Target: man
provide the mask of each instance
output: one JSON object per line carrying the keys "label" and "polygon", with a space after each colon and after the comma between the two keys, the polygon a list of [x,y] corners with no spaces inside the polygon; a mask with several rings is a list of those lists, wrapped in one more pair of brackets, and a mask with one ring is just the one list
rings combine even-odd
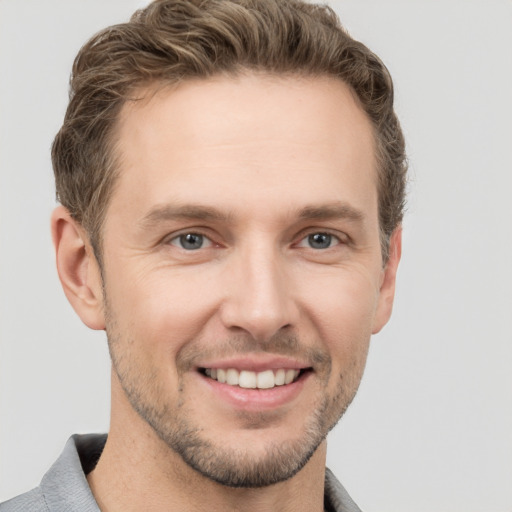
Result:
{"label": "man", "polygon": [[158,0],[135,14],[129,23],[105,29],[82,48],[73,67],[70,104],[52,150],[59,205],[51,219],[60,281],[73,308],[88,327],[106,331],[112,360],[112,404],[110,432],[107,436],[73,436],[38,488],[0,506],[0,510],[68,511],[163,510],[284,511],[360,510],[325,466],[327,434],[342,416],[355,394],[364,368],[370,337],[384,326],[391,313],[396,272],[400,256],[406,166],[402,133],[393,110],[392,82],[384,66],[366,47],[347,36],[330,9],[287,0],[189,1]]}

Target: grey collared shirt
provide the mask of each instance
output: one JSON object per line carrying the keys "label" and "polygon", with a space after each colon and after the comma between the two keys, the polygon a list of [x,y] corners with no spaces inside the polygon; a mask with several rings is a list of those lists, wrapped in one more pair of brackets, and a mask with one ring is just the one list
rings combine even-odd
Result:
{"label": "grey collared shirt", "polygon": [[[39,487],[6,502],[0,504],[0,512],[100,512],[87,481],[86,476],[95,466],[100,456],[106,441],[106,435],[90,434],[86,435],[74,435],[68,441],[61,455],[44,476]],[[325,489],[325,512],[361,512],[343,487],[330,471],[326,468]]]}

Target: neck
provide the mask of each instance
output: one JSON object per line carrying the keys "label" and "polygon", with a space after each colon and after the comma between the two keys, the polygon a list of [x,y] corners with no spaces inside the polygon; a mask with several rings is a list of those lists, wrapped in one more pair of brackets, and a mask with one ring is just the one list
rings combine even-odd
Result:
{"label": "neck", "polygon": [[[123,393],[122,397],[112,397],[112,410],[111,427],[106,445],[97,466],[87,477],[91,489],[102,512],[132,511],[163,512],[171,510],[220,512],[251,511],[265,512],[270,511],[323,512],[326,442],[322,443],[305,466],[293,477],[281,483],[259,488],[232,488],[219,484],[200,474],[189,466],[155,434],[151,427],[128,406]],[[123,391],[113,391],[113,395]]]}

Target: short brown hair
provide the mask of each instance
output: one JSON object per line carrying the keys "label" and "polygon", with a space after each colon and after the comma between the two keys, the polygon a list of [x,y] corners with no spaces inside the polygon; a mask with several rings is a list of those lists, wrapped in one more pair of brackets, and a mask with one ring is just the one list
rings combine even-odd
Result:
{"label": "short brown hair", "polygon": [[74,62],[70,84],[70,99],[63,125],[53,142],[52,157],[56,180],[57,198],[86,230],[99,260],[101,256],[101,227],[118,172],[114,150],[115,128],[121,107],[140,88],[156,84],[174,84],[191,78],[206,78],[221,74],[236,74],[247,69],[278,74],[297,74],[311,76],[327,76],[339,78],[355,91],[374,128],[378,166],[379,218],[383,259],[387,261],[390,235],[401,222],[403,215],[407,167],[403,135],[393,108],[393,85],[389,73],[381,60],[364,45],[350,37],[341,25],[337,16],[330,7],[310,4],[297,0],[156,0],[144,9],[137,11],[128,23],[112,26],[97,34],[82,47]]}

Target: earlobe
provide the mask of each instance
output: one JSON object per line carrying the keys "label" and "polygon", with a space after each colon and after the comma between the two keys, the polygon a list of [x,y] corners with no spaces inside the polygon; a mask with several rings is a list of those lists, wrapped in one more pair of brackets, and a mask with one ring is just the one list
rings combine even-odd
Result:
{"label": "earlobe", "polygon": [[389,257],[383,272],[381,286],[379,292],[379,297],[372,331],[372,335],[378,333],[388,321],[392,312],[395,290],[397,269],[401,258],[402,236],[402,229],[399,225],[392,234],[390,240]]}
{"label": "earlobe", "polygon": [[51,222],[52,236],[56,254],[57,271],[65,294],[75,311],[87,326],[96,330],[101,330],[105,328],[103,309],[103,294],[100,270],[87,236],[83,229],[70,215],[66,208],[59,206],[53,212]]}

